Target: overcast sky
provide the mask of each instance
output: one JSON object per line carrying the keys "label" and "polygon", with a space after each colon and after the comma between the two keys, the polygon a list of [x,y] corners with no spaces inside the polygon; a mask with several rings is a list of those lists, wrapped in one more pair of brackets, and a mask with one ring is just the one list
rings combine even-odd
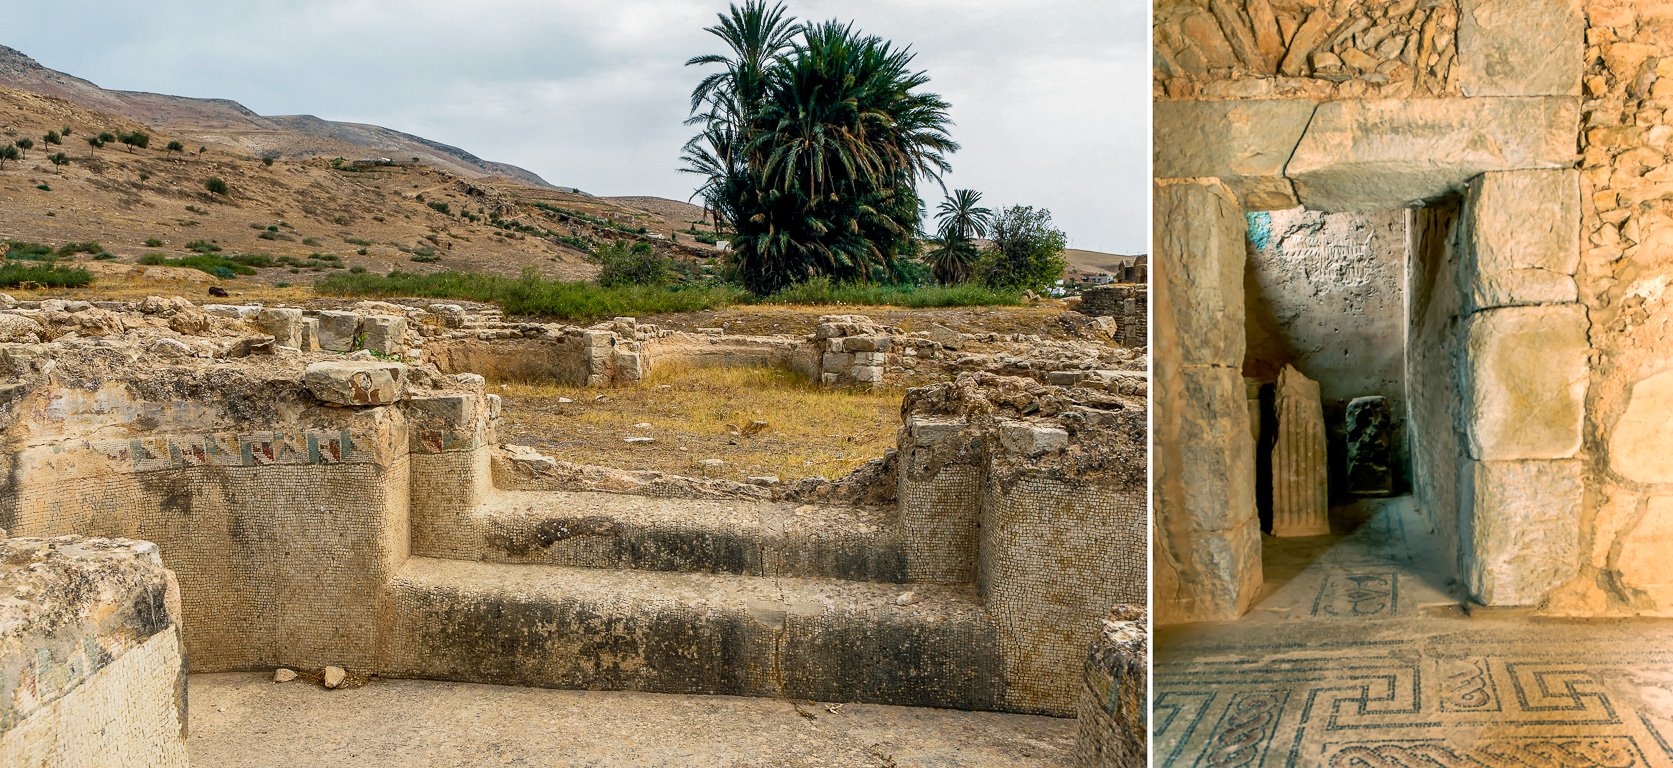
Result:
{"label": "overcast sky", "polygon": [[[676,172],[680,147],[694,130],[682,124],[699,71],[682,65],[692,55],[725,52],[702,28],[712,25],[725,0],[152,0],[142,3],[9,3],[0,40],[49,66],[109,88],[232,99],[261,114],[311,114],[328,119],[377,124],[457,146],[479,156],[528,168],[550,182],[600,195],[652,195],[685,200],[694,188],[693,177]],[[953,136],[964,148],[953,156],[949,187],[978,189],[990,206],[1025,204],[1049,208],[1075,248],[1121,253],[1146,252],[1150,78],[1146,0],[790,0],[789,11],[799,19],[855,21],[860,29],[912,47],[934,90],[952,102]],[[934,186],[922,190],[932,209],[941,192]]]}

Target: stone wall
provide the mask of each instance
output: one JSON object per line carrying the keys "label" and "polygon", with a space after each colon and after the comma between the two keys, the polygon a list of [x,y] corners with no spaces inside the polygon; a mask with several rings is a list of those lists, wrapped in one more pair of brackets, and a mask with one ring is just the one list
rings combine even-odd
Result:
{"label": "stone wall", "polygon": [[1411,265],[1408,271],[1409,330],[1405,349],[1410,423],[1407,434],[1414,468],[1411,485],[1418,511],[1428,519],[1443,550],[1435,560],[1455,571],[1460,555],[1459,527],[1463,512],[1460,472],[1467,450],[1463,432],[1460,369],[1464,355],[1461,318],[1466,309],[1464,290],[1460,284],[1464,246],[1460,206],[1455,204],[1413,211]]}
{"label": "stone wall", "polygon": [[1405,376],[1405,281],[1407,244],[1406,211],[1331,214],[1295,209],[1248,214],[1250,253],[1245,279],[1248,349],[1243,371],[1245,377],[1272,384],[1286,364],[1318,383],[1331,442],[1333,489],[1345,475],[1342,427],[1347,403],[1358,396],[1385,396],[1395,417],[1394,441],[1397,471],[1404,468]]}
{"label": "stone wall", "polygon": [[1149,638],[1146,625],[1146,611],[1138,606],[1115,606],[1093,641],[1080,691],[1075,762],[1076,768],[1141,768],[1148,765],[1149,700],[1148,663]]}
{"label": "stone wall", "polygon": [[185,768],[187,724],[186,677],[180,631],[180,595],[172,574],[164,568],[155,545],[140,541],[67,537],[0,539],[0,766],[33,768],[145,766]]}
{"label": "stone wall", "polygon": [[1142,286],[1096,286],[1082,290],[1080,303],[1076,307],[1076,311],[1095,317],[1110,317],[1116,320],[1118,336],[1125,345],[1135,347],[1148,346],[1148,319],[1149,313],[1148,290]]}

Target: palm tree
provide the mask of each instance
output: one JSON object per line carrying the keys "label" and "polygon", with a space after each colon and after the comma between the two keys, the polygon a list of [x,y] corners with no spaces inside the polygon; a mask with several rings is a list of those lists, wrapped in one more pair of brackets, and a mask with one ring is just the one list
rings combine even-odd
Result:
{"label": "palm tree", "polygon": [[974,190],[962,189],[953,191],[937,208],[938,232],[933,242],[935,247],[928,254],[932,274],[938,282],[949,285],[964,282],[971,277],[980,252],[972,240],[977,237],[986,237],[994,216],[988,208],[978,206],[982,195]]}
{"label": "palm tree", "polygon": [[685,170],[707,179],[696,193],[734,233],[732,260],[748,289],[767,294],[800,280],[823,274],[840,281],[890,280],[898,257],[913,250],[921,211],[913,187],[919,177],[937,178],[949,168],[944,155],[958,148],[946,133],[948,104],[937,95],[917,92],[929,78],[910,69],[913,54],[837,21],[792,27],[781,6],[750,0],[741,8],[734,6],[710,32],[726,41],[733,55],[697,57],[690,64],[721,64],[725,69],[705,77],[693,92],[691,121],[706,126],[684,149]]}

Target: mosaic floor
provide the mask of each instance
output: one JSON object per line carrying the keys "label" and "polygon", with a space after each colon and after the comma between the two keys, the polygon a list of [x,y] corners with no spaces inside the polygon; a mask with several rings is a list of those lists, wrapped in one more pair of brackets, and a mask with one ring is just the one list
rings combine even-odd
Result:
{"label": "mosaic floor", "polygon": [[1673,765],[1673,620],[1557,620],[1463,606],[1435,564],[1421,555],[1435,549],[1406,497],[1348,510],[1366,520],[1352,535],[1281,541],[1268,537],[1268,596],[1241,621],[1165,628],[1156,633],[1154,744],[1155,765],[1200,768],[1630,768]]}

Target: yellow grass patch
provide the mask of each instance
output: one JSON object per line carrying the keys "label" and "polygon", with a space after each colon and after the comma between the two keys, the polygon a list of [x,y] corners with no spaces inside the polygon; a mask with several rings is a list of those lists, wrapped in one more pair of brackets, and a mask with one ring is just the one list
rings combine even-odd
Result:
{"label": "yellow grass patch", "polygon": [[[489,387],[504,398],[503,441],[531,445],[561,460],[631,469],[649,469],[687,475],[701,475],[700,459],[722,459],[726,466],[711,476],[739,479],[773,474],[785,481],[814,476],[839,478],[893,446],[902,392],[898,389],[835,389],[817,386],[794,372],[779,369],[660,366],[637,387],[605,390],[568,385],[511,383]],[[654,443],[626,443],[629,436],[653,437]],[[753,435],[751,422],[767,422]]]}

